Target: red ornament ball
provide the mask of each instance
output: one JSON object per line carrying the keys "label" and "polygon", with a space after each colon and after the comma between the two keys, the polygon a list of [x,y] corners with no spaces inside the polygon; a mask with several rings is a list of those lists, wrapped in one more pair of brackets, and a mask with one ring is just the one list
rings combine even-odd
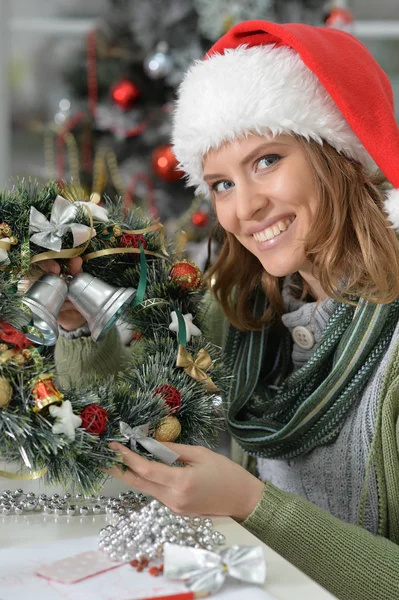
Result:
{"label": "red ornament ball", "polygon": [[157,176],[165,181],[170,182],[179,181],[184,174],[181,170],[177,170],[178,162],[172,150],[171,145],[161,145],[154,150],[152,154],[152,166],[153,170]]}
{"label": "red ornament ball", "polygon": [[123,233],[119,240],[119,247],[130,248],[139,248],[139,241],[145,250],[147,246],[147,243],[143,235],[139,234]]}
{"label": "red ornament ball", "polygon": [[103,408],[95,404],[90,404],[83,409],[80,414],[82,421],[81,427],[91,434],[96,435],[101,435],[105,432],[109,417],[108,412]]}
{"label": "red ornament ball", "polygon": [[153,395],[159,394],[165,401],[167,405],[171,408],[173,412],[177,412],[180,407],[181,401],[181,394],[176,388],[169,384],[163,384],[155,389]]}
{"label": "red ornament ball", "polygon": [[195,226],[200,227],[204,227],[208,224],[209,220],[209,215],[206,213],[202,211],[197,211],[192,217],[192,222]]}
{"label": "red ornament ball", "polygon": [[176,281],[182,289],[191,290],[199,288],[201,284],[202,280],[202,275],[201,271],[198,266],[193,263],[186,260],[175,263],[172,267],[169,274],[170,279]]}
{"label": "red ornament ball", "polygon": [[122,79],[114,84],[111,89],[111,95],[114,103],[124,110],[129,110],[135,105],[137,101],[140,96],[140,90],[134,83],[127,79]]}

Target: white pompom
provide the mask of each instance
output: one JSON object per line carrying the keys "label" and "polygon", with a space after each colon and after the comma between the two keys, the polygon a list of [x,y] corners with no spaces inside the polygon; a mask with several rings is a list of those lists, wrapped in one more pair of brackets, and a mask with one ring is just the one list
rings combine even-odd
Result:
{"label": "white pompom", "polygon": [[389,220],[392,224],[393,228],[397,231],[399,231],[399,189],[392,189],[387,192],[385,201],[384,206],[385,211]]}

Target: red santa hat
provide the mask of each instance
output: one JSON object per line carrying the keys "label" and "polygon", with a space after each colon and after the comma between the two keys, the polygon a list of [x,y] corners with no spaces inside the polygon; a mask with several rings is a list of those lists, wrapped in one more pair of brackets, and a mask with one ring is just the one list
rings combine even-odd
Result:
{"label": "red santa hat", "polygon": [[198,193],[209,195],[208,187],[203,180],[203,159],[208,150],[220,147],[224,142],[253,133],[271,135],[286,133],[297,134],[321,143],[325,140],[339,152],[361,163],[372,173],[378,166],[395,189],[388,192],[385,207],[388,217],[395,228],[399,227],[399,129],[395,119],[392,89],[388,77],[365,47],[355,37],[338,29],[317,27],[301,24],[279,24],[257,20],[244,22],[235,26],[214,44],[203,61],[196,62],[188,71],[179,89],[174,118],[173,147],[181,169],[187,174],[188,184],[196,186]]}

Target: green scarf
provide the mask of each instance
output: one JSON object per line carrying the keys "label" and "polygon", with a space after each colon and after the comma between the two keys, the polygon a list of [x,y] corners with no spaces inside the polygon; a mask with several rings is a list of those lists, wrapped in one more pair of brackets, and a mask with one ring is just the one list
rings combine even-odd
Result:
{"label": "green scarf", "polygon": [[[260,331],[243,333],[230,326],[226,341],[225,352],[235,377],[229,396],[227,422],[230,431],[244,450],[254,456],[273,458],[290,458],[304,454],[316,447],[330,442],[338,435],[352,406],[359,400],[368,381],[388,347],[399,318],[399,299],[389,305],[377,305],[361,300],[357,307],[342,303],[337,304],[314,354],[302,367],[293,372],[291,360],[292,344],[287,328],[266,326]],[[264,297],[258,294],[255,304],[255,314],[262,314],[268,305]]]}

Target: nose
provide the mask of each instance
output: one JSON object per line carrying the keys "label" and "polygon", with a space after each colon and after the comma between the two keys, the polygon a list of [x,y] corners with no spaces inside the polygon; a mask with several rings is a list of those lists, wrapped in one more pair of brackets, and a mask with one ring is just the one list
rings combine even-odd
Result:
{"label": "nose", "polygon": [[250,181],[243,181],[236,182],[235,188],[236,206],[236,216],[241,221],[250,221],[254,219],[259,211],[267,206],[269,202],[265,191],[260,189],[256,184]]}

